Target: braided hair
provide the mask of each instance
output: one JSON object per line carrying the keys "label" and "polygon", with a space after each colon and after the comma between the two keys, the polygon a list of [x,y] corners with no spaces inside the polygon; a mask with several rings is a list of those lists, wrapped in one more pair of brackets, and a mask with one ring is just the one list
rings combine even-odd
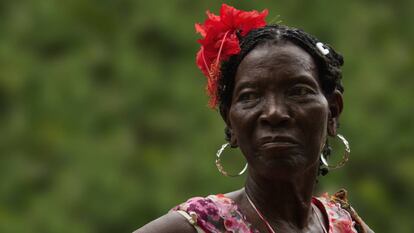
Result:
{"label": "braided hair", "polygon": [[[342,74],[341,67],[344,63],[343,57],[327,44],[323,45],[329,49],[329,53],[324,55],[317,46],[319,40],[313,36],[300,29],[277,24],[275,25],[268,25],[262,28],[256,29],[251,31],[244,37],[239,36],[241,52],[231,57],[221,65],[221,76],[218,85],[218,91],[219,107],[220,113],[224,116],[227,110],[230,108],[234,86],[234,82],[237,69],[241,62],[248,53],[258,46],[269,42],[288,41],[300,47],[310,54],[315,61],[318,69],[319,81],[325,95],[329,95],[338,89],[342,94],[344,90],[341,82]],[[330,156],[331,148],[327,143],[323,151],[326,158]],[[320,167],[319,174],[326,176],[328,169]],[[230,138],[230,130],[226,127],[225,131],[226,139],[228,142]]]}

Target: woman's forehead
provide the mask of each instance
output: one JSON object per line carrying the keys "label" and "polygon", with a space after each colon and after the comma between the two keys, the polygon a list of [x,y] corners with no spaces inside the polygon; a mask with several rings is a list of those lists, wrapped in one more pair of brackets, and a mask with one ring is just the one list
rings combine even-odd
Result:
{"label": "woman's forehead", "polygon": [[262,45],[260,45],[255,48],[247,54],[240,64],[241,67],[243,65],[249,68],[258,68],[290,65],[297,66],[301,66],[307,70],[315,69],[316,65],[312,56],[300,47],[290,42],[285,42],[283,43],[271,44],[267,43]]}
{"label": "woman's forehead", "polygon": [[243,59],[238,68],[236,75],[236,80],[242,76],[259,76],[273,74],[281,74],[293,76],[308,75],[315,77],[317,77],[317,68],[314,60],[311,55],[301,48],[289,42],[276,44],[266,44],[259,46],[254,49]]}

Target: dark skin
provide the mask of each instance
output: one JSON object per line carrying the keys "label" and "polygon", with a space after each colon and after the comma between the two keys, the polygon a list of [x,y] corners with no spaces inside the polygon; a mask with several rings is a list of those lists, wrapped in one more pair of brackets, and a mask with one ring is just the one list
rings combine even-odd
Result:
{"label": "dark skin", "polygon": [[[338,118],[343,108],[342,95],[338,90],[328,94],[323,92],[318,76],[317,66],[313,58],[301,48],[289,42],[279,41],[280,42],[260,45],[251,51],[242,61],[237,70],[231,104],[222,116],[231,132],[230,143],[233,147],[239,147],[249,164],[245,188],[225,195],[235,201],[252,226],[262,232],[269,232],[264,223],[259,217],[246,198],[246,192],[276,232],[296,232],[319,233],[323,232],[323,228],[328,229],[326,215],[317,208],[313,208],[311,200],[319,166],[319,157],[327,136],[335,136]],[[192,225],[178,213],[171,212],[137,230],[135,233],[161,233],[196,232]],[[318,221],[317,214],[321,218],[322,224]]]}

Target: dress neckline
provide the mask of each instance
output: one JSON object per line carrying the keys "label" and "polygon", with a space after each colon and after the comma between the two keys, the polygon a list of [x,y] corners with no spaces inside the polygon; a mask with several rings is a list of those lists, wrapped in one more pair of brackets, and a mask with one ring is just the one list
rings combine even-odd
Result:
{"label": "dress neckline", "polygon": [[[215,194],[213,195],[209,195],[207,198],[211,199],[213,201],[224,201],[225,199],[225,202],[232,205],[238,213],[239,215],[243,217],[244,221],[248,224],[250,229],[254,232],[260,233],[260,231],[254,227],[252,223],[248,221],[245,214],[241,212],[241,210],[239,206],[234,200],[229,197],[228,197],[223,194]],[[323,220],[324,226],[328,232],[332,232],[330,231],[331,225],[331,220],[329,216],[328,212],[324,204],[324,203],[319,199],[324,197],[317,197],[313,196],[312,199],[312,204],[314,204],[317,209],[321,212]]]}

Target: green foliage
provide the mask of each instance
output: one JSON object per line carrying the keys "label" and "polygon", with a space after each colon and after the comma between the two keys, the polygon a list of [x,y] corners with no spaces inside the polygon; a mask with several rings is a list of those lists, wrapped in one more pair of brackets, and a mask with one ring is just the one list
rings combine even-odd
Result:
{"label": "green foliage", "polygon": [[[190,197],[230,191],[242,187],[243,179],[231,179],[220,176],[213,165],[215,152],[224,141],[223,124],[218,113],[207,108],[207,98],[204,94],[205,79],[195,66],[196,39],[193,24],[204,20],[206,8],[218,12],[221,1],[197,1],[183,0],[169,1],[99,0],[43,1],[2,0],[0,6],[0,231],[9,233],[32,232],[53,233],[130,232]],[[352,157],[347,167],[320,179],[318,190],[334,191],[344,186],[349,190],[351,201],[366,221],[378,232],[412,233],[414,223],[411,219],[414,202],[414,151],[413,90],[414,82],[411,76],[414,60],[413,1],[322,1],[226,1],[245,10],[270,8],[269,21],[275,18],[285,24],[302,28],[332,45],[345,56],[344,78],[345,90],[345,108],[341,120],[341,132],[351,141]]]}

